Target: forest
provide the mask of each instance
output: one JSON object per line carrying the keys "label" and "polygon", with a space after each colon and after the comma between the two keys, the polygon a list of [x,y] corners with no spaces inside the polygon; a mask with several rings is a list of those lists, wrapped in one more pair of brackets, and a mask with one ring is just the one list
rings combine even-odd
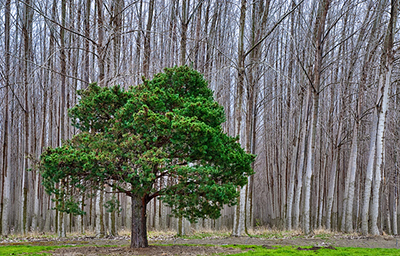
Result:
{"label": "forest", "polygon": [[[169,67],[187,65],[203,74],[218,103],[224,107],[226,118],[223,129],[229,136],[238,136],[243,150],[257,156],[252,166],[254,173],[240,190],[237,206],[223,208],[218,220],[204,219],[192,224],[185,218],[173,218],[169,207],[156,198],[147,207],[147,226],[149,230],[174,230],[181,235],[196,229],[230,230],[233,236],[242,236],[252,229],[262,227],[284,230],[300,230],[307,235],[317,229],[364,234],[398,234],[400,137],[400,54],[400,42],[398,16],[399,0],[149,0],[1,0],[0,5],[0,227],[1,235],[54,232],[62,237],[69,233],[94,232],[97,236],[114,235],[121,230],[130,228],[132,202],[123,194],[115,193],[106,187],[93,197],[82,197],[82,209],[87,214],[75,216],[55,210],[57,201],[46,193],[37,164],[40,156],[48,147],[58,147],[80,131],[72,126],[68,111],[78,103],[80,97],[77,91],[86,89],[94,81],[101,87],[119,85],[124,89],[138,85]],[[171,179],[155,185],[161,188]]]}

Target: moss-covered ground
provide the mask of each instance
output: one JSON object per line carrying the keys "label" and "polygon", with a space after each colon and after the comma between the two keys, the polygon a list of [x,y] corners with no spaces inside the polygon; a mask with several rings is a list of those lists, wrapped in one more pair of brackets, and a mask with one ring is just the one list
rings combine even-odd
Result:
{"label": "moss-covered ground", "polygon": [[235,256],[238,255],[242,256],[249,255],[255,256],[268,255],[277,255],[281,256],[292,255],[306,255],[337,256],[358,255],[356,256],[383,255],[400,255],[400,249],[374,248],[365,248],[343,247],[303,247],[282,246],[273,247],[257,246],[239,245],[237,246],[231,246],[233,247],[237,247],[247,251],[246,252],[235,254],[230,254]]}

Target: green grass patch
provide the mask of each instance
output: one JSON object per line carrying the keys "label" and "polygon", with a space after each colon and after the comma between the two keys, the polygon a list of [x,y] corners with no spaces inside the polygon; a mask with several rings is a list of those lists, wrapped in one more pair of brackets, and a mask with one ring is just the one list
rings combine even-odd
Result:
{"label": "green grass patch", "polygon": [[260,256],[263,255],[307,255],[336,256],[359,255],[365,256],[374,255],[400,255],[400,249],[372,248],[364,248],[342,247],[307,247],[275,246],[271,247],[267,246],[245,245],[234,245],[236,246],[227,245],[225,246],[228,247],[239,248],[243,250],[247,250],[246,252],[235,254],[230,254],[231,256],[256,255]]}
{"label": "green grass patch", "polygon": [[119,245],[96,245],[81,244],[77,245],[10,245],[0,246],[0,256],[7,255],[51,255],[51,253],[44,253],[46,252],[54,250],[59,248],[76,247],[88,247],[86,246],[95,247],[119,247]]}
{"label": "green grass patch", "polygon": [[52,255],[49,253],[45,253],[43,252],[54,250],[60,248],[67,247],[71,247],[71,245],[61,246],[42,246],[22,245],[9,245],[5,246],[0,246],[0,255],[48,255]]}

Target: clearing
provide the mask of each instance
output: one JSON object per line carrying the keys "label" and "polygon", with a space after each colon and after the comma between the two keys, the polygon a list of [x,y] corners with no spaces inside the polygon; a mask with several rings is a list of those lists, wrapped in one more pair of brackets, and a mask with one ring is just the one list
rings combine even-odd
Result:
{"label": "clearing", "polygon": [[262,233],[256,234],[250,237],[230,237],[228,232],[197,232],[191,236],[180,237],[176,237],[173,232],[153,233],[150,232],[149,237],[150,248],[133,249],[129,248],[130,241],[129,236],[124,236],[112,237],[100,239],[93,236],[77,236],[60,239],[53,236],[40,235],[22,238],[14,237],[2,238],[0,241],[0,255],[11,255],[5,251],[10,246],[24,246],[28,245],[37,246],[71,246],[52,250],[47,252],[53,255],[166,255],[194,255],[231,254],[245,252],[238,247],[234,248],[220,246],[223,245],[260,245],[268,249],[273,249],[273,246],[291,246],[294,248],[301,246],[310,246],[316,249],[323,248],[334,249],[338,247],[381,248],[390,248],[399,249],[398,253],[400,256],[400,241],[398,236],[368,236],[350,235],[327,233],[321,233],[311,236],[306,236],[299,234],[280,232],[276,233]]}

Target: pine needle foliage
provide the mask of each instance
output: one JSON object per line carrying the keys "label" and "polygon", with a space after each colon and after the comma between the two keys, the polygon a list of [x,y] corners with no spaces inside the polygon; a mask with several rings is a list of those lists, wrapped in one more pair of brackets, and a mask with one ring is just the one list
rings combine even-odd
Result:
{"label": "pine needle foliage", "polygon": [[79,194],[85,193],[87,197],[95,191],[108,186],[116,193],[124,193],[129,196],[139,198],[146,204],[155,197],[160,197],[162,201],[171,207],[175,216],[188,218],[191,222],[203,217],[218,218],[223,205],[234,205],[238,196],[237,188],[246,184],[248,175],[254,174],[250,164],[254,161],[254,155],[247,154],[238,143],[238,138],[224,134],[221,125],[225,120],[224,109],[213,98],[213,92],[209,89],[206,81],[200,73],[186,66],[165,69],[151,80],[144,80],[143,84],[124,90],[119,86],[101,88],[93,83],[86,89],[78,92],[81,98],[76,106],[69,110],[73,126],[82,131],[59,147],[48,147],[40,157],[40,167],[44,187],[49,194],[55,194],[57,199],[63,202],[58,204],[59,210],[76,214],[83,214],[77,200]]}

